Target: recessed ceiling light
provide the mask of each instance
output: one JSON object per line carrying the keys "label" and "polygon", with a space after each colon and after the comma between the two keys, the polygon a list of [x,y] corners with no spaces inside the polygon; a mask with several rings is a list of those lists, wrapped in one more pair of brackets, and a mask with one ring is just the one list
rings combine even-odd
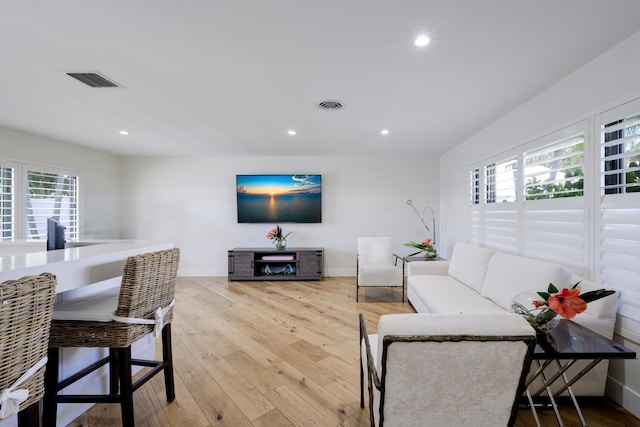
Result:
{"label": "recessed ceiling light", "polygon": [[384,129],[379,132],[383,135],[387,135],[389,134],[389,130],[388,129]]}
{"label": "recessed ceiling light", "polygon": [[122,135],[128,135],[129,133],[129,132],[125,130],[121,130],[119,133]]}
{"label": "recessed ceiling light", "polygon": [[287,133],[290,135],[296,135],[296,131],[294,130],[289,130]]}
{"label": "recessed ceiling light", "polygon": [[429,44],[431,40],[430,39],[428,36],[424,35],[420,35],[414,40],[414,44],[418,47],[423,47]]}

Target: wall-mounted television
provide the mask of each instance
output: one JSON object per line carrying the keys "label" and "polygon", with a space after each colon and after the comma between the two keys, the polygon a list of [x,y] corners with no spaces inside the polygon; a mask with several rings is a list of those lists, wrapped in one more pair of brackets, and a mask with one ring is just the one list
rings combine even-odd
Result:
{"label": "wall-mounted television", "polygon": [[236,175],[237,206],[237,217],[238,223],[321,223],[321,207],[322,185],[321,175]]}

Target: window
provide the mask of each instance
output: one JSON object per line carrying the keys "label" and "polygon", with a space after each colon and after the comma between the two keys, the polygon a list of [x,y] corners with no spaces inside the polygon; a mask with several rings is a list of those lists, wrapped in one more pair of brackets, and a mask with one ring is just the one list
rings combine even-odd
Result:
{"label": "window", "polygon": [[534,200],[567,197],[583,196],[584,180],[583,174],[584,156],[584,134],[579,134],[547,146],[524,153],[524,191],[526,200]]}
{"label": "window", "polygon": [[597,208],[599,225],[596,229],[596,242],[598,254],[596,258],[596,279],[608,287],[621,291],[618,309],[617,329],[623,337],[639,336],[640,332],[640,167],[640,99],[604,113],[600,121],[600,175],[598,204]]}
{"label": "window", "polygon": [[54,218],[66,226],[66,239],[78,239],[78,177],[73,175],[39,170],[28,166],[26,174],[26,216],[25,220],[26,226],[26,240],[41,240],[47,238],[46,218]]}
{"label": "window", "polygon": [[470,186],[471,204],[478,205],[480,202],[480,169],[475,169],[470,172]]}
{"label": "window", "polygon": [[474,244],[480,244],[481,239],[480,236],[482,220],[482,205],[480,204],[481,190],[482,186],[480,168],[473,168],[470,172],[470,197],[471,207],[470,211],[471,229],[471,238],[470,242]]}
{"label": "window", "polygon": [[634,192],[640,192],[640,113],[608,123],[602,127],[602,135],[604,178],[604,194],[616,194]]}
{"label": "window", "polygon": [[[511,153],[503,153],[503,160],[485,165],[484,182],[477,185],[485,190],[485,203],[479,206],[471,204],[470,212],[471,240],[475,243],[504,252],[519,254],[562,264],[577,275],[588,276],[590,264],[587,241],[589,237],[587,217],[587,200],[584,196],[585,136],[589,127],[588,121],[583,121],[525,144]],[[474,171],[473,167],[470,173],[473,199]],[[525,197],[517,197],[520,190]],[[518,169],[518,164],[525,165]]]}
{"label": "window", "polygon": [[55,168],[0,159],[0,240],[20,239],[33,240],[47,240],[46,219],[51,217],[61,222],[66,228],[66,239],[79,239],[79,173]]}
{"label": "window", "polygon": [[10,166],[4,166],[0,164],[0,240],[13,239],[15,230],[15,199],[15,193],[14,189],[15,181],[15,168]]}
{"label": "window", "polygon": [[[640,99],[630,102],[546,135],[495,157],[509,160],[470,165],[471,201],[469,215],[472,241],[486,247],[561,264],[576,275],[599,282],[605,287],[621,291],[615,332],[625,338],[634,339],[640,335]],[[474,205],[475,168],[485,166],[479,177],[479,188],[484,190],[484,204]],[[517,170],[521,161],[521,177]],[[522,190],[524,197],[515,196]]]}
{"label": "window", "polygon": [[485,183],[486,187],[485,198],[485,203],[491,203],[516,202],[516,193],[518,174],[518,163],[516,159],[512,159],[490,164],[485,167]]}
{"label": "window", "polygon": [[514,157],[484,165],[484,203],[479,211],[476,206],[471,207],[472,227],[474,227],[474,219],[477,223],[477,230],[472,228],[472,239],[479,239],[482,245],[505,252],[517,253],[518,249],[519,224],[518,209],[516,205],[516,193],[518,178],[518,160]]}

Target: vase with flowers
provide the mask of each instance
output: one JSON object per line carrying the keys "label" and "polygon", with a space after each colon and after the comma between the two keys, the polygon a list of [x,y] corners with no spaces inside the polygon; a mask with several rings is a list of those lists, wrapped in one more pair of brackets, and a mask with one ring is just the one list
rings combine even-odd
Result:
{"label": "vase with flowers", "polygon": [[284,234],[282,229],[279,225],[275,225],[277,226],[271,230],[267,233],[266,237],[272,241],[277,249],[286,249],[286,238],[293,233],[289,232]]}
{"label": "vase with flowers", "polygon": [[416,255],[423,252],[426,259],[433,259],[437,258],[437,251],[435,247],[431,238],[427,238],[422,242],[418,243],[413,241],[404,244],[404,246],[411,247],[419,250],[407,256]]}
{"label": "vase with flowers", "polygon": [[546,333],[556,325],[558,321],[558,316],[568,319],[572,319],[578,314],[584,312],[587,308],[588,303],[605,297],[614,293],[616,291],[602,289],[586,292],[581,294],[577,287],[580,282],[578,282],[569,289],[565,288],[558,290],[556,286],[550,283],[546,292],[524,292],[517,295],[513,298],[511,307],[512,311],[523,316],[538,333]]}

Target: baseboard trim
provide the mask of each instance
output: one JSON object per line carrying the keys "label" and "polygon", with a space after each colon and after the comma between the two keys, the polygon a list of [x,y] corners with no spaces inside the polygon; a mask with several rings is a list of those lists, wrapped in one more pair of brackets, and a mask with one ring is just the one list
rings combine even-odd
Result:
{"label": "baseboard trim", "polygon": [[622,383],[611,377],[608,377],[604,394],[633,414],[640,419],[640,394],[628,388]]}

